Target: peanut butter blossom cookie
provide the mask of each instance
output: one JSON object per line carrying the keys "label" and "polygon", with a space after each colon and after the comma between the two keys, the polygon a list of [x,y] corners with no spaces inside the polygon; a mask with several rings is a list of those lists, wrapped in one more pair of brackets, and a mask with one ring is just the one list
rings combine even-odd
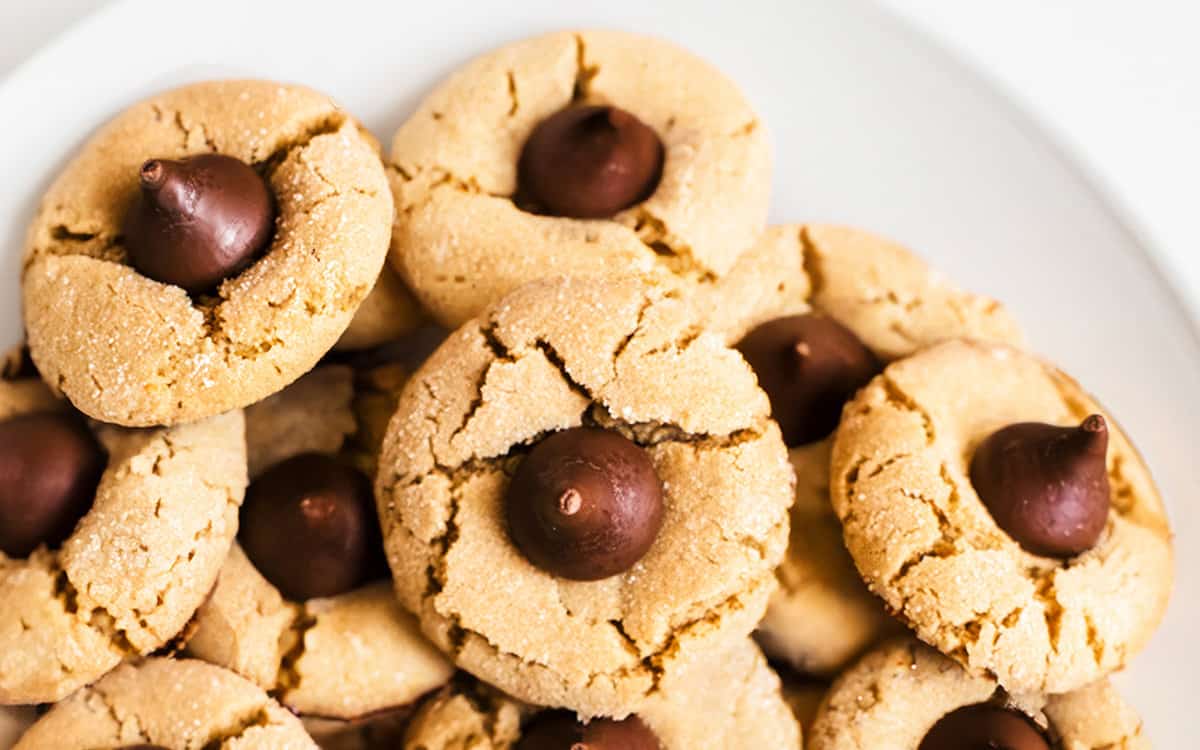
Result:
{"label": "peanut butter blossom cookie", "polygon": [[721,651],[710,653],[689,668],[671,675],[637,713],[621,719],[594,718],[585,722],[569,711],[522,706],[488,689],[460,683],[436,696],[419,709],[406,734],[404,750],[576,750],[724,750],[728,748],[792,749],[801,747],[800,727],[780,693],[779,681],[752,642],[741,638]]}
{"label": "peanut butter blossom cookie", "polygon": [[[442,685],[452,675],[452,666],[421,634],[415,618],[400,608],[387,577],[368,473],[373,466],[375,449],[360,443],[365,433],[354,409],[355,375],[347,366],[320,366],[285,390],[246,410],[251,478],[236,545],[222,568],[215,590],[196,615],[196,631],[188,645],[190,654],[231,669],[272,692],[285,706],[307,717],[349,720],[406,707],[424,694]],[[390,399],[365,401],[391,415],[395,393]],[[373,381],[360,380],[359,392],[365,397]]]}
{"label": "peanut butter blossom cookie", "polygon": [[793,480],[782,439],[748,365],[717,336],[697,331],[678,291],[630,278],[537,281],[513,294],[452,335],[411,379],[403,392],[383,449],[376,489],[387,549],[400,599],[419,616],[425,633],[463,668],[526,702],[569,708],[583,715],[622,718],[638,709],[675,671],[753,629],[775,584],[772,571],[784,553]]}
{"label": "peanut butter blossom cookie", "polygon": [[863,231],[831,226],[772,226],[726,277],[697,296],[697,306],[707,325],[726,331],[754,369],[770,399],[774,418],[780,424],[797,478],[788,553],[777,572],[780,586],[759,629],[761,641],[770,654],[809,674],[831,675],[897,625],[863,583],[842,542],[842,528],[829,500],[830,436],[839,422],[845,402],[878,372],[883,362],[950,338],[969,336],[1019,343],[1020,329],[1004,309],[992,300],[955,288],[905,248]]}
{"label": "peanut butter blossom cookie", "polygon": [[233,750],[316,750],[317,746],[305,732],[299,720],[259,688],[235,674],[200,661],[153,658],[138,665],[124,664],[95,684],[83,689],[55,706],[29,729],[13,750],[92,750],[96,748],[113,748],[117,750],[199,750],[218,747]]}
{"label": "peanut butter blossom cookie", "polygon": [[237,514],[246,484],[244,422],[240,411],[168,429],[132,430],[89,423],[35,378],[0,379],[0,603],[0,704],[52,702],[95,680],[125,659],[151,653],[173,639],[185,626],[212,586],[237,529]]}
{"label": "peanut butter blossom cookie", "polygon": [[394,207],[372,138],[325,96],[304,88],[262,81],[225,81],[196,84],[155,96],[128,109],[94,135],[51,186],[29,230],[23,275],[24,312],[32,356],[44,377],[84,413],[106,422],[132,426],[185,423],[244,406],[275,392],[308,370],[338,340],[375,282],[384,259]]}
{"label": "peanut butter blossom cookie", "polygon": [[1105,748],[1148,750],[1150,746],[1142,731],[1142,721],[1105,679],[1065,694],[1047,697],[1010,695],[989,677],[972,675],[951,660],[911,638],[900,638],[878,646],[840,676],[829,691],[806,738],[810,750],[961,750],[965,748],[994,748],[1008,750],[1094,750]]}
{"label": "peanut butter blossom cookie", "polygon": [[971,670],[991,674],[1011,693],[1069,692],[1124,666],[1144,645],[1164,614],[1172,579],[1172,540],[1162,503],[1144,464],[1114,420],[1079,385],[1051,365],[1005,345],[954,340],[892,363],[849,403],[836,436],[831,465],[831,496],[848,548],[868,585],[926,641]]}
{"label": "peanut butter blossom cookie", "polygon": [[477,58],[440,85],[396,133],[391,146],[391,176],[397,209],[390,260],[434,317],[445,325],[458,326],[524,282],[552,275],[660,271],[679,279],[698,280],[723,276],[765,227],[770,184],[769,149],[763,126],[735,84],[704,61],[661,39],[613,31],[560,32],[518,42]]}

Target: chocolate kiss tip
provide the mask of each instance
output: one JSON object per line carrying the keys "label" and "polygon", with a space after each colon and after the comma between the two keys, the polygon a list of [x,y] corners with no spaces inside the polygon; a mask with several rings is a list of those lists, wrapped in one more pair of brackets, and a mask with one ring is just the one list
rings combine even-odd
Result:
{"label": "chocolate kiss tip", "polygon": [[615,107],[609,107],[607,110],[607,118],[610,125],[617,129],[620,129],[629,123],[633,119],[630,113],[622,109]]}
{"label": "chocolate kiss tip", "polygon": [[144,162],[141,167],[139,173],[139,178],[141,183],[144,187],[151,188],[160,187],[164,179],[166,170],[162,160],[152,159]]}
{"label": "chocolate kiss tip", "polygon": [[1105,418],[1099,414],[1092,414],[1083,421],[1080,426],[1081,430],[1091,433],[1107,433],[1107,426]]}
{"label": "chocolate kiss tip", "polygon": [[561,513],[568,516],[573,515],[579,511],[582,505],[582,498],[579,492],[572,487],[563,492],[558,501],[558,507]]}

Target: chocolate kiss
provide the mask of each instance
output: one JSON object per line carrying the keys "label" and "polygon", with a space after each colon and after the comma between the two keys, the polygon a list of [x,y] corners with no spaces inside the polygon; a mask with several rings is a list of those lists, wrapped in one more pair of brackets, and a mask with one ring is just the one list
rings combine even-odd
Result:
{"label": "chocolate kiss", "polygon": [[274,227],[275,210],[271,192],[262,177],[249,166],[235,158],[218,154],[206,154],[179,160],[152,159],[142,165],[139,175],[141,191],[126,217],[124,235],[130,261],[141,274],[158,281],[179,286],[192,293],[205,292],[249,265],[269,241]]}
{"label": "chocolate kiss", "polygon": [[1005,427],[988,437],[977,449],[970,465],[970,478],[979,496],[999,526],[1028,551],[1038,555],[1065,558],[1077,555],[1094,547],[1105,527],[1110,503],[1110,489],[1105,460],[1108,437],[1106,420],[1099,414],[1087,417],[1078,427],[1062,427],[1040,423],[1019,423]]}
{"label": "chocolate kiss", "polygon": [[605,218],[646,199],[655,189],[661,176],[664,158],[663,146],[655,132],[629,112],[612,106],[581,106],[564,109],[543,120],[535,129],[523,147],[518,166],[520,193],[552,215],[579,218]]}
{"label": "chocolate kiss", "polygon": [[543,439],[519,465],[506,494],[506,513],[511,537],[518,548],[535,565],[555,575],[574,580],[598,580],[628,570],[650,549],[661,527],[664,509],[661,484],[647,451],[615,432],[589,428],[572,428]]}
{"label": "chocolate kiss", "polygon": [[1015,710],[987,704],[975,704],[956,709],[943,717],[933,726],[923,739],[917,750],[1050,750],[1050,746],[1040,728],[1030,718]]}

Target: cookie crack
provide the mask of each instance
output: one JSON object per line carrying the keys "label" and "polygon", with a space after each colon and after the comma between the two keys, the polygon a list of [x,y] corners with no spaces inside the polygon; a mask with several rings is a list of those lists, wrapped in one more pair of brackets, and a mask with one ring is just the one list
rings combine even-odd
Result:
{"label": "cookie crack", "polygon": [[273,686],[269,692],[274,697],[283,703],[288,693],[300,687],[303,677],[299,670],[299,662],[304,655],[307,647],[306,640],[307,633],[319,623],[317,615],[309,611],[305,605],[295,605],[291,621],[280,635],[280,645],[287,645],[280,659]]}
{"label": "cookie crack", "polygon": [[511,103],[510,108],[507,114],[510,118],[516,115],[519,109],[519,101],[517,85],[517,81],[514,73],[511,69],[506,72],[507,84],[507,88]]}
{"label": "cookie crack", "polygon": [[920,417],[928,445],[933,445],[936,439],[933,421],[927,412],[921,407],[919,403],[900,387],[889,375],[886,370],[879,377],[886,400],[890,403],[899,408],[916,414]]}
{"label": "cookie crack", "polygon": [[632,224],[631,228],[643,245],[654,253],[655,262],[675,275],[689,277],[698,283],[714,283],[718,277],[696,259],[692,248],[687,242],[672,233],[664,220],[655,214],[643,204],[632,208],[625,214],[626,220],[621,223]]}
{"label": "cookie crack", "polygon": [[571,103],[577,103],[588,100],[591,95],[591,84],[600,71],[599,65],[589,65],[587,61],[587,53],[586,42],[582,34],[575,34],[574,39],[576,51],[576,72],[572,89]]}
{"label": "cookie crack", "polygon": [[826,276],[818,249],[810,234],[807,226],[801,226],[799,230],[799,239],[801,254],[802,271],[809,281],[809,297],[814,300],[820,296],[826,287]]}
{"label": "cookie crack", "polygon": [[200,750],[218,750],[235,742],[253,729],[269,727],[273,724],[267,704],[264,704],[235,718],[227,725],[209,732]]}
{"label": "cookie crack", "polygon": [[85,611],[81,610],[79,602],[79,591],[70,578],[68,573],[55,562],[52,570],[54,574],[53,596],[62,606],[65,613],[73,615],[87,627],[98,632],[108,640],[111,648],[122,654],[123,658],[139,657],[141,653],[129,640],[125,630],[116,626],[117,619],[104,606],[96,604]]}

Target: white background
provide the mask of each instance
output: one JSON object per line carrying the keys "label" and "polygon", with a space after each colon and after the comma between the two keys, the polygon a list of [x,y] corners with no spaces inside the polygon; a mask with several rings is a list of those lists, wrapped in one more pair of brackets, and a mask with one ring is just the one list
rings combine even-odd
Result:
{"label": "white background", "polygon": [[[1190,305],[1194,320],[1200,320],[1200,100],[1200,46],[1195,37],[1200,24],[1200,4],[1179,0],[1144,0],[1134,3],[1112,0],[1009,0],[999,3],[976,0],[881,0],[888,7],[973,64],[1025,107],[1093,176],[1097,185],[1128,212],[1124,219],[1162,261],[1170,281]],[[79,17],[113,0],[0,0],[0,76],[4,75]],[[300,12],[303,1],[291,3],[294,12]]]}

